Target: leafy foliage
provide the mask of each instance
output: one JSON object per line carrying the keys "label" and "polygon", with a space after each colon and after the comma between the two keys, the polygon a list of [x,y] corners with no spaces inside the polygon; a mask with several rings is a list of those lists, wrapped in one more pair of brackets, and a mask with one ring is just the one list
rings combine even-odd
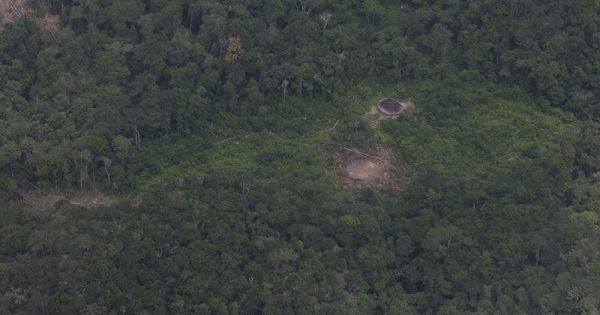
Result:
{"label": "leafy foliage", "polygon": [[[0,314],[37,314],[410,314],[419,313],[454,314],[594,314],[600,311],[600,229],[598,222],[600,202],[600,126],[598,122],[598,4],[593,1],[364,1],[92,0],[88,1],[30,1],[40,15],[45,11],[61,14],[62,29],[50,36],[25,18],[0,30],[0,204]],[[337,184],[332,152],[346,146],[365,148],[384,143],[395,150],[405,181],[403,192],[344,189]],[[383,95],[416,101],[415,111],[375,127],[362,115]],[[49,209],[28,201],[34,195],[105,193],[119,202],[86,208],[65,198]]]}

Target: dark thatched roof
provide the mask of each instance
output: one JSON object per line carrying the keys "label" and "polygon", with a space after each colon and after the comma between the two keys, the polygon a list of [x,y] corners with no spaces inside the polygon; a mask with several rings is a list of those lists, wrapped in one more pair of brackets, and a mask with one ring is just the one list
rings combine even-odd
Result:
{"label": "dark thatched roof", "polygon": [[401,102],[397,101],[397,100],[389,98],[383,98],[385,99],[381,99],[377,104],[377,107],[380,112],[386,115],[399,115],[404,109],[404,107]]}

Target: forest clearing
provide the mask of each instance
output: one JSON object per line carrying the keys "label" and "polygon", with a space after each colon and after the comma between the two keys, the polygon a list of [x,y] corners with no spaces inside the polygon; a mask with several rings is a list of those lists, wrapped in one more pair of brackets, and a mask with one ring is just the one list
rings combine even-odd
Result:
{"label": "forest clearing", "polygon": [[0,27],[13,22],[19,18],[23,16],[29,15],[29,9],[24,4],[25,0],[4,0],[0,2]]}
{"label": "forest clearing", "polygon": [[368,314],[500,314],[600,314],[600,56],[600,0],[507,1],[277,0],[0,0],[0,314],[221,314],[359,315]]}
{"label": "forest clearing", "polygon": [[371,152],[365,153],[355,149],[343,148],[343,151],[337,154],[337,162],[340,169],[338,176],[341,184],[347,187],[354,188],[363,188],[380,189],[388,187],[393,190],[398,190],[400,171],[394,164],[394,157],[390,147],[378,146]]}
{"label": "forest clearing", "polygon": [[51,14],[46,11],[43,15],[39,16],[35,15],[33,10],[27,5],[26,0],[2,0],[0,3],[0,30],[7,25],[13,23],[19,19],[24,17],[32,20],[42,29],[51,34],[55,34],[60,28],[60,16],[55,14]]}

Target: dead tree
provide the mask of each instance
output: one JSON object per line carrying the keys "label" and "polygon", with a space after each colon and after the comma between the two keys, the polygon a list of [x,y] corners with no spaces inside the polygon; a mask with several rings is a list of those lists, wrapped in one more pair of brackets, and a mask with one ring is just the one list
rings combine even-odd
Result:
{"label": "dead tree", "polygon": [[310,15],[312,11],[312,8],[309,7],[309,0],[297,0],[295,5],[298,12],[308,14],[306,15]]}
{"label": "dead tree", "polygon": [[332,16],[332,14],[328,12],[324,12],[320,14],[319,17],[323,25],[323,35],[325,32],[326,28],[329,23]]}
{"label": "dead tree", "polygon": [[287,94],[287,90],[289,85],[289,81],[286,79],[285,78],[282,82],[281,88],[283,89],[283,101],[285,104]]}
{"label": "dead tree", "polygon": [[111,179],[111,177],[109,169],[112,163],[112,161],[107,157],[103,157],[102,160],[104,165],[104,169],[107,176],[109,183],[110,188],[111,186],[111,193],[113,193],[113,187]]}

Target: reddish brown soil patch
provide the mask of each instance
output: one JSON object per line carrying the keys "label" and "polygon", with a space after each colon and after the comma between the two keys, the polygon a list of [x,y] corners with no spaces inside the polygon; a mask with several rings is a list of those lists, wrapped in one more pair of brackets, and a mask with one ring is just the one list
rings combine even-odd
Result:
{"label": "reddish brown soil patch", "polygon": [[391,150],[384,147],[378,147],[375,151],[363,152],[358,150],[346,148],[337,155],[337,159],[339,168],[338,177],[342,185],[352,188],[362,188],[381,189],[387,187],[394,189],[398,189],[398,180],[400,172],[393,165],[393,156]]}
{"label": "reddish brown soil patch", "polygon": [[25,4],[25,0],[0,0],[0,28],[5,25],[13,22],[23,16],[29,16],[30,12],[29,8]]}
{"label": "reddish brown soil patch", "polygon": [[27,5],[25,0],[0,0],[0,30],[6,25],[14,22],[23,17],[29,18],[44,30],[53,34],[59,30],[60,22],[60,17],[57,15],[52,15],[47,13],[43,16],[34,16],[33,10],[29,7]]}

